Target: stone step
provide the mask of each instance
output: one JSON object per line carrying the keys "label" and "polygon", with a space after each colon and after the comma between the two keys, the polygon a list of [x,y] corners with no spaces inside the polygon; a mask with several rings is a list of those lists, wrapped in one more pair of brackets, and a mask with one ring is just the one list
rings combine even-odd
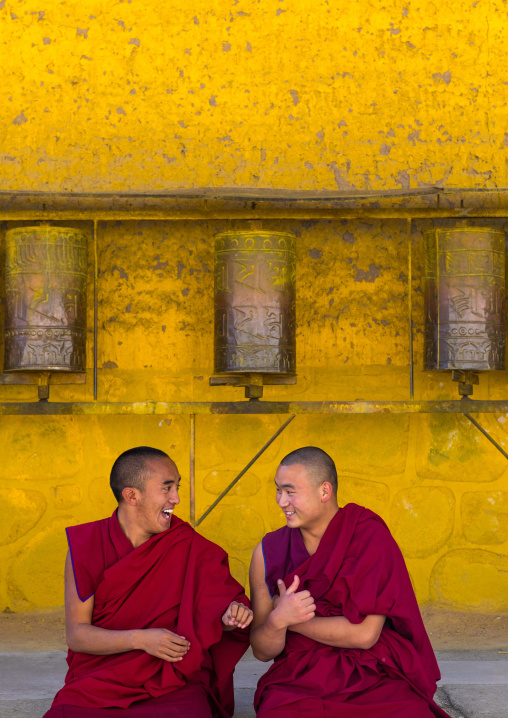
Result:
{"label": "stone step", "polygon": [[[438,702],[446,708],[454,718],[508,718],[508,656],[488,652],[446,653],[438,655],[442,677],[437,696]],[[0,718],[41,718],[49,707],[53,696],[62,685],[66,670],[66,653],[61,651],[34,653],[0,653]],[[235,673],[236,718],[255,718],[252,704],[254,691],[258,680],[271,664],[258,662],[249,651],[237,666]]]}

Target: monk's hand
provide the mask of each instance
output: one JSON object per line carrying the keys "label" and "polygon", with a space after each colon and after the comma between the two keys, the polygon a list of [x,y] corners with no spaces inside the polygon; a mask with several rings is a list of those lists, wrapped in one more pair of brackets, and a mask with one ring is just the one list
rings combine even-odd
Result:
{"label": "monk's hand", "polygon": [[253,612],[243,604],[233,601],[229,606],[222,617],[222,622],[225,630],[232,630],[235,628],[245,628],[253,621]]}
{"label": "monk's hand", "polygon": [[161,659],[170,662],[176,662],[181,661],[190,648],[190,642],[184,637],[162,628],[154,628],[139,631],[139,647],[147,653]]}
{"label": "monk's hand", "polygon": [[299,577],[295,575],[292,583],[288,589],[281,579],[277,580],[279,596],[272,614],[273,620],[279,628],[286,628],[292,625],[308,621],[315,617],[315,613],[316,607],[313,598],[308,590],[298,591],[300,583]]}

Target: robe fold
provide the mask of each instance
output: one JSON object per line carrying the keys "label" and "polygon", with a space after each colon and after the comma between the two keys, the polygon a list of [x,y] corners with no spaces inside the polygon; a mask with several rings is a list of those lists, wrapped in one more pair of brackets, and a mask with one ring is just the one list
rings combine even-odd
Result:
{"label": "robe fold", "polygon": [[371,511],[355,504],[348,504],[335,515],[322,538],[315,554],[308,555],[299,529],[282,528],[265,536],[262,543],[266,571],[265,580],[271,596],[278,595],[277,579],[282,578],[288,588],[297,574],[300,578],[299,590],[309,590],[316,604],[316,617],[344,616],[353,624],[361,623],[366,615],[377,614],[387,616],[380,638],[370,650],[331,647],[288,629],[285,648],[259,682],[255,697],[255,707],[260,716],[284,718],[292,716],[359,718],[450,718],[432,699],[440,676],[438,666],[422,620],[408,573],[401,552],[382,519]]}
{"label": "robe fold", "polygon": [[[233,600],[251,606],[240,585],[229,573],[227,554],[223,550],[194,531],[189,524],[173,516],[169,529],[152,537],[135,549],[123,532],[114,511],[111,518],[69,528],[67,533],[78,595],[83,602],[94,593],[92,625],[111,630],[165,628],[190,640],[190,649],[180,662],[170,663],[139,650],[111,655],[92,655],[69,650],[67,661],[69,666],[64,686],[57,694],[47,717],[73,715],[70,706],[96,709],[134,706],[137,715],[145,700],[156,699],[155,704],[164,703],[164,697],[187,686],[197,686],[199,693],[205,691],[214,716],[224,718],[234,712],[233,677],[234,666],[248,647],[248,630],[223,631],[221,617]],[[188,689],[179,695],[190,695]]]}

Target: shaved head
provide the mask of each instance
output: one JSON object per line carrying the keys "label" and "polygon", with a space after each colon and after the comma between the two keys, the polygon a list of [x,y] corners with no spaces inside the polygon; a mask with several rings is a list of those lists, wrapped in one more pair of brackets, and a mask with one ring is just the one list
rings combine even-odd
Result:
{"label": "shaved head", "polygon": [[308,476],[312,483],[319,487],[323,482],[329,482],[332,487],[333,494],[337,495],[337,472],[333,459],[324,451],[316,447],[308,446],[296,450],[290,453],[280,462],[280,466],[289,466],[297,464],[304,466]]}
{"label": "shaved head", "polygon": [[161,450],[150,447],[143,446],[130,449],[121,454],[116,460],[112,468],[110,478],[110,485],[116,499],[119,503],[122,499],[122,491],[126,488],[136,488],[143,492],[145,488],[145,481],[151,473],[149,462],[151,461],[170,458],[166,453]]}

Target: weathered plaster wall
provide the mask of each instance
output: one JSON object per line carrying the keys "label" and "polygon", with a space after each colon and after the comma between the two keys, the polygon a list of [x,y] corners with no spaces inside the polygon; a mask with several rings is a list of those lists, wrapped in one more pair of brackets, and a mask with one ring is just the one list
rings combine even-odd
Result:
{"label": "weathered plaster wall", "polygon": [[[356,501],[380,513],[389,524],[404,553],[420,601],[466,610],[508,610],[508,473],[505,459],[461,416],[358,415],[354,416],[298,416],[200,528],[203,532],[230,552],[234,573],[245,582],[252,548],[265,532],[282,524],[274,499],[273,478],[278,461],[290,450],[309,443],[320,445],[334,456],[340,473],[340,502]],[[102,225],[99,238],[99,399],[112,401],[241,399],[242,389],[207,386],[213,367],[213,235],[227,226],[225,222],[171,223],[128,222]],[[407,242],[405,222],[320,222],[265,223],[267,228],[292,230],[298,236],[297,386],[265,388],[265,397],[309,399],[408,398]],[[118,453],[133,445],[148,444],[166,449],[175,459],[184,478],[180,516],[189,517],[189,417],[72,417],[4,417],[0,422],[4,450],[0,467],[0,607],[50,606],[62,603],[62,568],[65,549],[64,526],[105,516],[115,507],[108,485],[108,472]],[[198,517],[281,424],[285,417],[198,416],[196,422],[196,459],[197,513]],[[453,398],[457,393],[448,373],[421,372],[421,236],[418,226],[413,236],[415,272],[416,398]],[[92,399],[91,374],[86,386],[52,387],[52,399]],[[506,373],[482,377],[477,397],[498,397],[506,384]],[[507,443],[506,417],[489,415],[480,419],[501,443]],[[1,387],[2,399],[35,400],[34,387]]]}
{"label": "weathered plaster wall", "polygon": [[0,0],[2,74],[0,112],[0,187],[41,189],[161,189],[177,186],[257,185],[299,188],[404,187],[441,182],[451,186],[506,185],[507,137],[506,81],[507,11],[505,0],[456,0],[440,4],[426,0],[398,0],[337,3],[326,0],[194,0],[104,1]]}
{"label": "weathered plaster wall", "polygon": [[[506,185],[506,4],[500,0],[437,5],[429,1],[380,3],[282,2],[243,0],[232,2],[44,2],[1,0],[0,189],[55,190],[158,190],[172,187],[238,185],[302,188],[400,188],[431,183],[475,187]],[[273,496],[273,477],[279,458],[295,447],[315,442],[334,455],[340,471],[340,502],[356,501],[377,510],[389,523],[405,554],[419,600],[475,612],[508,610],[508,479],[505,460],[462,416],[399,416],[298,417],[202,525],[203,532],[229,549],[235,574],[244,581],[252,548],[264,532],[282,525]],[[213,367],[212,346],[213,234],[241,222],[118,223],[99,226],[99,398],[103,400],[224,400],[242,397],[240,390],[207,386]],[[287,399],[408,398],[407,223],[371,220],[360,222],[264,222],[264,229],[290,230],[298,235],[298,385],[265,389],[265,397]],[[1,418],[0,505],[0,609],[60,605],[63,599],[64,526],[106,516],[115,506],[106,483],[111,463],[124,448],[145,443],[167,449],[188,477],[189,420],[185,417],[72,417],[60,418]],[[199,516],[282,422],[282,417],[197,417],[197,512]],[[414,226],[416,398],[456,397],[449,375],[422,373],[421,223]],[[475,397],[505,397],[506,373],[483,378]],[[52,399],[91,400],[91,374],[86,385],[52,388]],[[506,443],[506,416],[484,416],[481,420],[501,443]],[[35,400],[33,387],[0,387],[1,400]],[[189,516],[189,489],[184,480],[180,515]]]}

